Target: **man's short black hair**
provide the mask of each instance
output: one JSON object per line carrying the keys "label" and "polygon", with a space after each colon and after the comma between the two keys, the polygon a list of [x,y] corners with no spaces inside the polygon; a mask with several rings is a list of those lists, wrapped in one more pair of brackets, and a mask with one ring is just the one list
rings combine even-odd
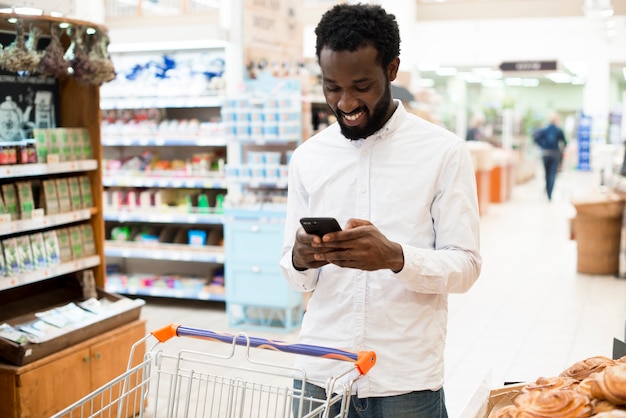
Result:
{"label": "man's short black hair", "polygon": [[315,30],[316,38],[316,55],[319,61],[321,51],[325,46],[334,51],[355,51],[361,47],[372,46],[378,51],[378,60],[384,69],[400,54],[400,39],[399,28],[394,15],[387,13],[380,5],[358,4],[351,5],[343,3],[335,6],[324,13]]}

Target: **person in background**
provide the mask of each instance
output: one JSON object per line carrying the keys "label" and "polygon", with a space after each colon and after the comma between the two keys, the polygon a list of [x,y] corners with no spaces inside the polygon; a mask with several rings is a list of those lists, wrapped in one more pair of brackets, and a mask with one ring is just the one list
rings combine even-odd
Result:
{"label": "person in background", "polygon": [[476,116],[471,120],[470,127],[466,133],[466,141],[484,141],[483,124],[483,118]]}
{"label": "person in background", "polygon": [[562,161],[562,156],[567,143],[563,130],[559,126],[559,115],[553,114],[548,125],[541,129],[535,133],[534,141],[542,149],[542,159],[544,168],[545,178],[546,193],[549,201],[551,201],[554,187],[558,170]]}
{"label": "person in background", "polygon": [[[300,329],[299,342],[355,351],[372,350],[377,353],[377,363],[368,374],[356,382],[350,401],[349,417],[447,417],[444,392],[444,360],[449,294],[467,292],[479,277],[482,261],[479,249],[479,217],[475,176],[470,153],[465,141],[449,131],[406,111],[401,102],[392,98],[391,83],[396,77],[400,62],[400,35],[396,19],[379,5],[338,4],[323,15],[316,28],[316,55],[321,68],[323,94],[337,121],[296,148],[290,160],[284,242],[280,263],[281,271],[292,287],[303,292],[312,292]],[[299,356],[295,366],[305,370],[309,378],[324,381],[346,367],[324,359]],[[300,218],[314,216],[335,217],[344,230],[319,237],[307,234],[299,223]],[[324,388],[307,384],[305,396],[326,399]],[[301,382],[294,381],[294,388],[301,389]]]}

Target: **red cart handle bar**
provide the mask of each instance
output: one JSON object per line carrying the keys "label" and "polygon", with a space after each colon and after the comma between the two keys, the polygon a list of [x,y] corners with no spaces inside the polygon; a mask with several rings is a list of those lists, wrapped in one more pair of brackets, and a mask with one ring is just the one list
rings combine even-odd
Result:
{"label": "red cart handle bar", "polygon": [[150,333],[161,343],[163,343],[173,337],[194,337],[212,341],[216,341],[244,346],[250,346],[256,348],[331,359],[346,361],[353,361],[360,374],[365,374],[376,364],[376,354],[372,351],[365,351],[355,352],[320,346],[304,344],[292,344],[278,340],[273,340],[256,337],[249,337],[242,335],[236,335],[195,328],[185,327],[175,324],[171,324]]}

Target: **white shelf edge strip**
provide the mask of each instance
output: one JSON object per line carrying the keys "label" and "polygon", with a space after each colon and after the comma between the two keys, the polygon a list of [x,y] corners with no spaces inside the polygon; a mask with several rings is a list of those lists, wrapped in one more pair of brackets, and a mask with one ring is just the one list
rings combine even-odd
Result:
{"label": "white shelf edge strip", "polygon": [[55,277],[97,266],[100,264],[100,256],[94,255],[70,261],[36,270],[29,272],[11,276],[4,277],[0,277],[0,290],[4,290],[20,286],[45,280]]}
{"label": "white shelf edge strip", "polygon": [[58,173],[67,173],[85,171],[92,171],[98,169],[98,161],[93,159],[91,160],[82,160],[53,163],[20,164],[3,166],[0,169],[0,177],[7,178],[17,177],[40,176]]}
{"label": "white shelf edge strip", "polygon": [[180,244],[180,248],[166,248],[162,246],[147,244],[140,248],[131,244],[125,246],[109,241],[105,241],[105,256],[111,257],[136,258],[175,261],[198,262],[208,262],[223,263],[225,259],[223,251],[216,251],[209,248],[200,250],[185,250],[186,245]]}
{"label": "white shelf edge strip", "polygon": [[38,218],[11,221],[9,222],[0,222],[0,236],[17,233],[37,230],[55,226],[67,224],[83,220],[87,220],[91,218],[91,212],[88,208],[65,213],[49,215]]}

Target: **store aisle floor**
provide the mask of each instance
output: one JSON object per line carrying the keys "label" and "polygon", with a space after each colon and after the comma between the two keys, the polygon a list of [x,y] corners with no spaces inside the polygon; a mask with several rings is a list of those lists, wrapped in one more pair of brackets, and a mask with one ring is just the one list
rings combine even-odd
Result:
{"label": "store aisle floor", "polygon": [[[570,200],[585,196],[597,189],[595,174],[573,171],[559,173],[552,202],[547,201],[542,183],[542,174],[539,168],[534,179],[514,187],[511,199],[505,203],[490,204],[481,221],[481,250],[484,260],[482,275],[469,293],[450,296],[448,338],[446,352],[446,394],[450,418],[472,416],[468,407],[481,384],[489,388],[502,386],[506,382],[534,381],[538,376],[555,376],[574,362],[595,355],[611,356],[614,337],[624,339],[626,316],[626,279],[578,274],[576,270],[576,242],[569,239],[570,233],[569,219],[576,214]],[[143,311],[149,331],[170,322],[228,332],[238,331],[229,328],[223,305],[193,302],[149,299]],[[252,335],[295,342],[298,333],[271,333],[249,331]],[[191,344],[183,341],[171,344],[173,349]]]}

